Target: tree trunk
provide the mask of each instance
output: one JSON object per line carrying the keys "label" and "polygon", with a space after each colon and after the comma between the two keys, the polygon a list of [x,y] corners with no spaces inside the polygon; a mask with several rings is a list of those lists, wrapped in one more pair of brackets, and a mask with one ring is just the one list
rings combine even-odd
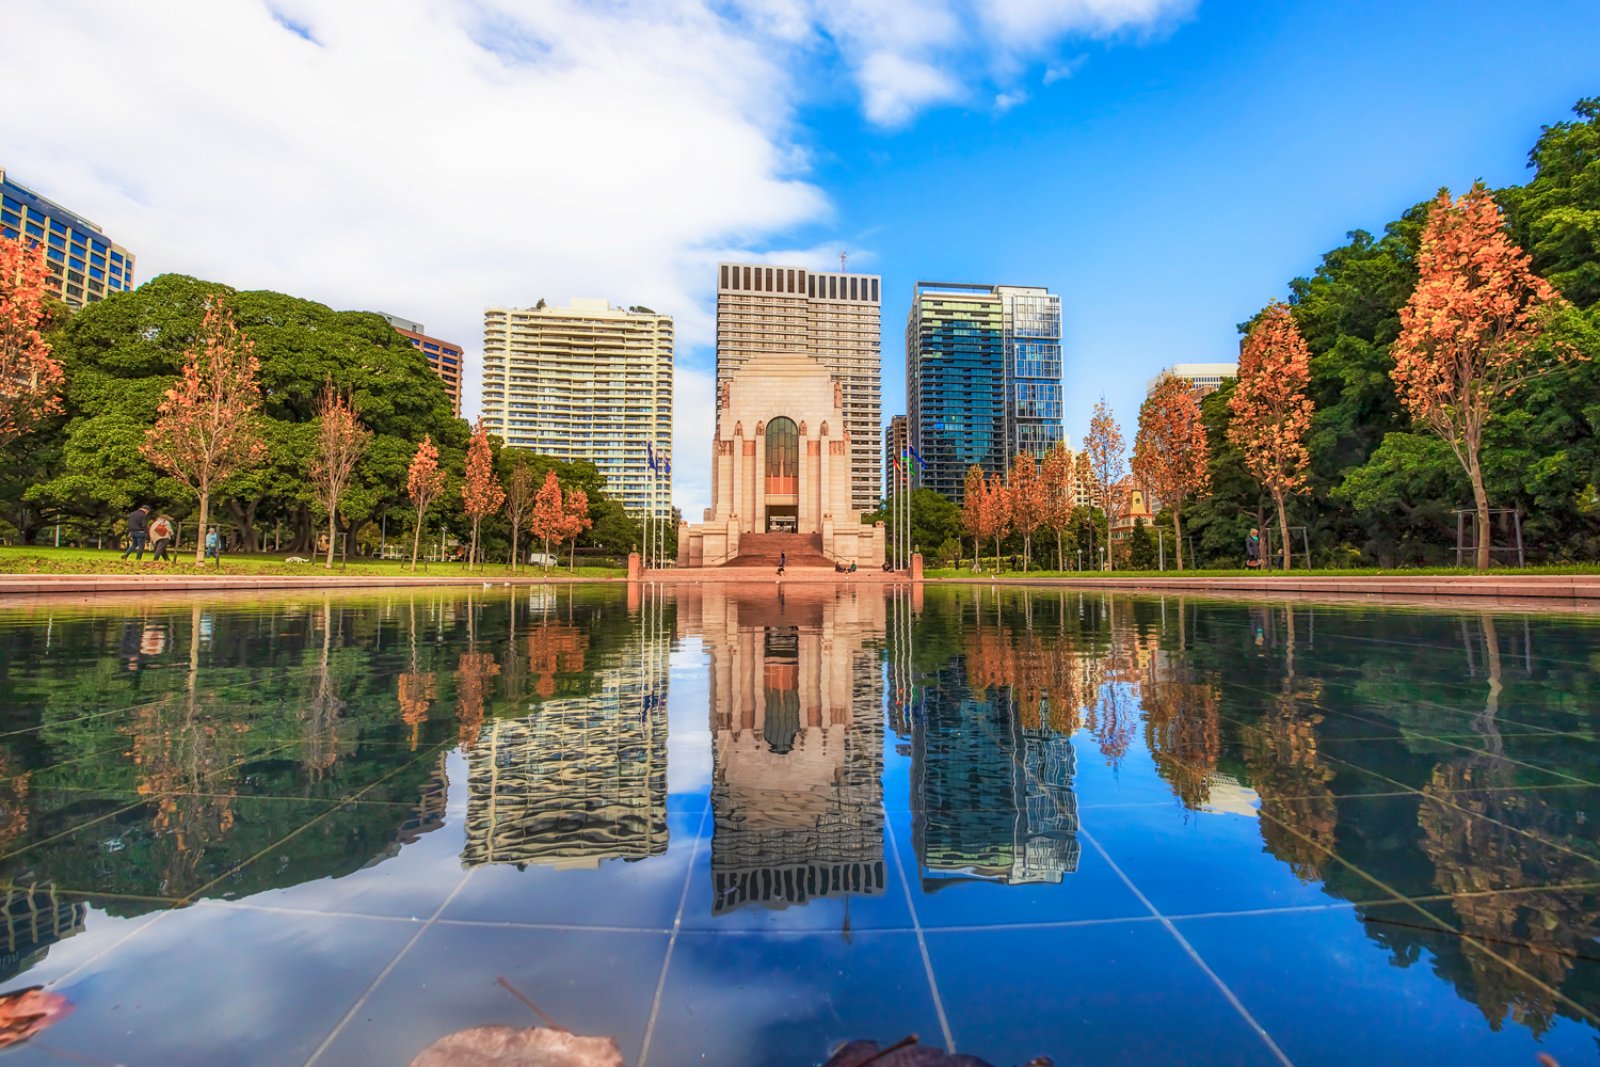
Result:
{"label": "tree trunk", "polygon": [[469,551],[467,563],[469,569],[477,564],[479,547],[479,532],[481,520],[480,518],[475,517],[473,521],[472,536],[471,545]]}
{"label": "tree trunk", "polygon": [[994,540],[996,555],[995,571],[998,573],[1000,569],[1000,538],[998,534],[996,534]]}
{"label": "tree trunk", "polygon": [[316,556],[316,549],[310,512],[308,508],[302,506],[297,508],[293,516],[294,540],[290,547],[291,554],[312,557]]}
{"label": "tree trunk", "polygon": [[550,549],[550,539],[548,535],[543,538],[544,546],[542,565],[546,574],[549,569]]}
{"label": "tree trunk", "polygon": [[417,563],[420,545],[420,535],[422,530],[423,518],[423,513],[422,509],[418,509],[416,521],[414,525],[414,530],[413,549],[411,561],[411,569],[414,573],[417,568]]}
{"label": "tree trunk", "polygon": [[569,574],[575,573],[575,550],[576,538],[574,537],[569,548]]}
{"label": "tree trunk", "polygon": [[1183,548],[1180,510],[1176,507],[1172,508],[1175,537],[1175,545],[1177,569],[1181,573],[1184,569]]}
{"label": "tree trunk", "polygon": [[1055,532],[1056,536],[1058,564],[1057,571],[1065,571],[1064,562],[1062,532],[1058,527]]}
{"label": "tree trunk", "polygon": [[325,569],[331,570],[333,564],[335,545],[337,534],[337,511],[335,502],[330,506]]}
{"label": "tree trunk", "polygon": [[224,503],[235,524],[238,551],[248,553],[260,551],[262,547],[262,540],[257,537],[254,520],[260,504],[260,500],[252,500],[246,506],[231,498]]}
{"label": "tree trunk", "polygon": [[1284,497],[1282,491],[1278,491],[1273,494],[1278,516],[1283,556],[1283,570],[1288,571],[1292,569],[1291,560],[1291,548],[1288,530]]}
{"label": "tree trunk", "polygon": [[205,525],[211,517],[211,491],[201,490],[200,495],[200,523],[195,530],[195,563],[205,564]]}
{"label": "tree trunk", "polygon": [[1491,536],[1489,504],[1480,465],[1475,455],[1467,468],[1472,487],[1476,513],[1477,537],[1475,567],[1481,571],[1487,571],[1491,564]]}
{"label": "tree trunk", "polygon": [[1031,533],[1024,533],[1024,553],[1023,558],[1024,568],[1023,566],[1024,574],[1028,572],[1031,555]]}
{"label": "tree trunk", "polygon": [[513,529],[511,541],[510,560],[510,567],[513,574],[517,570],[519,550],[520,516],[513,515]]}

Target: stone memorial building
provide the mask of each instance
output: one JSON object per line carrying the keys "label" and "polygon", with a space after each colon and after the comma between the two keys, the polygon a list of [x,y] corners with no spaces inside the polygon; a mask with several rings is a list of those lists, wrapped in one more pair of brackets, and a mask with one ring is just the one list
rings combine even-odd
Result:
{"label": "stone memorial building", "polygon": [[775,563],[779,552],[787,553],[791,566],[832,562],[876,569],[883,565],[885,540],[882,524],[864,525],[859,511],[852,509],[852,443],[844,421],[842,385],[819,361],[803,352],[764,353],[748,359],[718,389],[712,470],[712,503],[701,524],[683,524],[679,536],[679,566],[764,565]]}

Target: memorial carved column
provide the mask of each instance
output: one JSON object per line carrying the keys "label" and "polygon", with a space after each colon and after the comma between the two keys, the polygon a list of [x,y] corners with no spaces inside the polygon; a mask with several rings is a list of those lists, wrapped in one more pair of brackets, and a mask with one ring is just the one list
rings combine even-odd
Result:
{"label": "memorial carved column", "polygon": [[753,531],[759,533],[766,533],[766,476],[765,453],[765,422],[758,422],[755,428],[755,447],[753,481]]}

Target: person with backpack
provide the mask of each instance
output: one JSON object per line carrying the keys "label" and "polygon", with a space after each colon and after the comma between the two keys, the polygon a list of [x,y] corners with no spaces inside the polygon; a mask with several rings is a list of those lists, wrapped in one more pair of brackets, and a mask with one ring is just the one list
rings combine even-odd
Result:
{"label": "person with backpack", "polygon": [[150,524],[149,533],[154,542],[153,561],[173,561],[174,557],[168,550],[174,536],[174,521],[168,516],[162,513]]}

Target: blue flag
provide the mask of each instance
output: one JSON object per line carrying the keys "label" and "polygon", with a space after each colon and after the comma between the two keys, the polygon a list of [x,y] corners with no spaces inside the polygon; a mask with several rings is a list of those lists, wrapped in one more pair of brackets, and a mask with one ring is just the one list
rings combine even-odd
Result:
{"label": "blue flag", "polygon": [[653,443],[647,441],[647,468],[653,472],[657,470],[657,464],[653,448]]}
{"label": "blue flag", "polygon": [[908,445],[907,447],[911,456],[924,471],[927,465],[925,461],[915,449],[915,448]]}
{"label": "blue flag", "polygon": [[663,458],[661,462],[663,468],[662,473],[667,475],[671,475],[671,467],[670,460]]}

